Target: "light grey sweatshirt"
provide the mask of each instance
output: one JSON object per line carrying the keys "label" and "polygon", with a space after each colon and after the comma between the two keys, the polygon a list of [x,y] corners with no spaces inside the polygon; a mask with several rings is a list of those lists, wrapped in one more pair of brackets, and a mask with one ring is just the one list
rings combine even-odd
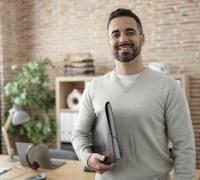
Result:
{"label": "light grey sweatshirt", "polygon": [[[115,163],[111,171],[100,174],[96,174],[96,180],[170,180],[169,173],[174,166],[176,175],[176,180],[193,180],[195,172],[195,147],[194,136],[191,119],[187,102],[185,97],[178,83],[170,77],[146,68],[136,79],[134,82],[125,87],[118,78],[115,71],[109,73],[90,82],[83,94],[80,105],[77,123],[72,136],[72,144],[80,160],[87,166],[87,162],[88,158],[91,154],[92,138],[92,128],[94,121],[104,109],[106,101],[110,101],[114,114],[116,127],[123,158]],[[174,154],[175,160],[171,159],[168,147],[168,141],[171,140],[174,146]]]}

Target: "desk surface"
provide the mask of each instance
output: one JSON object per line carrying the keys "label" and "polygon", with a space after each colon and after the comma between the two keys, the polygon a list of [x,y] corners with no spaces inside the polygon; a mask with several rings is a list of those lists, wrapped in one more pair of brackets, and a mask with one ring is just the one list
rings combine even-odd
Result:
{"label": "desk surface", "polygon": [[[48,180],[56,180],[54,179],[63,180],[94,180],[95,174],[96,173],[84,172],[83,169],[84,167],[80,161],[66,160],[66,163],[60,167],[52,170],[46,169],[39,169],[38,172],[44,172],[48,174]],[[8,172],[7,172],[4,174],[0,175],[0,180],[13,180],[13,179],[17,180],[21,180],[26,178],[30,176],[36,175],[38,173],[33,170],[27,167],[23,167],[21,166],[19,161],[15,162],[9,162],[8,160],[8,156],[6,155],[0,155],[0,167],[8,167],[13,169]],[[200,170],[197,170],[196,172],[196,176],[195,180],[200,180]]]}
{"label": "desk surface", "polygon": [[[46,169],[41,169],[37,170],[40,172],[44,172],[48,174],[48,180],[56,180],[54,179],[63,180],[94,180],[95,174],[96,173],[85,172],[83,171],[84,167],[80,161],[66,160],[66,163],[60,167],[52,170]],[[13,169],[9,171],[1,175],[0,174],[0,179],[6,179],[6,180],[10,179],[21,180],[26,178],[30,176],[36,175],[39,172],[36,172],[30,168],[21,166],[19,161],[15,162],[9,162],[8,160],[8,156],[4,155],[0,155],[0,167],[9,167]]]}

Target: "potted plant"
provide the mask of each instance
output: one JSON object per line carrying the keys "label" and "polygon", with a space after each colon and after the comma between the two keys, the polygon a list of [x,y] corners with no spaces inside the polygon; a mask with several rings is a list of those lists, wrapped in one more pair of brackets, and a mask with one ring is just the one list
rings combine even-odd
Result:
{"label": "potted plant", "polygon": [[48,88],[49,78],[47,73],[47,69],[49,66],[53,67],[49,59],[47,58],[41,60],[32,60],[23,64],[19,65],[13,65],[11,69],[17,72],[17,73],[14,79],[6,84],[4,88],[5,95],[9,97],[11,103],[20,105],[30,115],[31,119],[30,121],[24,124],[20,125],[16,129],[16,126],[12,126],[9,130],[9,135],[26,135],[28,139],[33,143],[43,143],[48,142],[55,138],[56,134],[55,120],[52,115],[52,110],[54,110],[55,104],[55,91]]}

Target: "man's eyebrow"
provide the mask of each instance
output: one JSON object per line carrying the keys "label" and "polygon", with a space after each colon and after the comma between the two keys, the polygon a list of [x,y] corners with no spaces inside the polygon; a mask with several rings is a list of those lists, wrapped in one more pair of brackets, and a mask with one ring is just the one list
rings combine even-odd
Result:
{"label": "man's eyebrow", "polygon": [[113,30],[111,33],[111,35],[115,33],[118,33],[120,31],[118,30]]}
{"label": "man's eyebrow", "polygon": [[126,28],[125,32],[126,31],[132,31],[136,32],[136,30],[132,28]]}
{"label": "man's eyebrow", "polygon": [[[136,30],[132,28],[126,28],[125,31],[131,31],[136,32]],[[117,29],[115,31],[114,29],[111,33],[111,35],[115,33],[121,32]]]}

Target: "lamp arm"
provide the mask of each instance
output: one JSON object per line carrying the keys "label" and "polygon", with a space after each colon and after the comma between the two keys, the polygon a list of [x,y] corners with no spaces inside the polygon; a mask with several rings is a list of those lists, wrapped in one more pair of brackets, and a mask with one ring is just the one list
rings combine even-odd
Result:
{"label": "lamp arm", "polygon": [[8,128],[12,119],[14,112],[12,108],[10,111],[9,109],[9,115],[6,121],[5,126],[5,127],[6,132]]}
{"label": "lamp arm", "polygon": [[5,143],[6,148],[8,155],[12,158],[14,154],[14,151],[12,147],[11,146],[7,131],[12,119],[14,112],[14,110],[12,109],[10,110],[9,111],[9,115],[4,126],[2,126],[2,133]]}
{"label": "lamp arm", "polygon": [[12,157],[14,155],[14,151],[12,147],[11,146],[8,135],[7,130],[5,126],[2,126],[2,134],[4,138],[6,149],[9,156]]}

